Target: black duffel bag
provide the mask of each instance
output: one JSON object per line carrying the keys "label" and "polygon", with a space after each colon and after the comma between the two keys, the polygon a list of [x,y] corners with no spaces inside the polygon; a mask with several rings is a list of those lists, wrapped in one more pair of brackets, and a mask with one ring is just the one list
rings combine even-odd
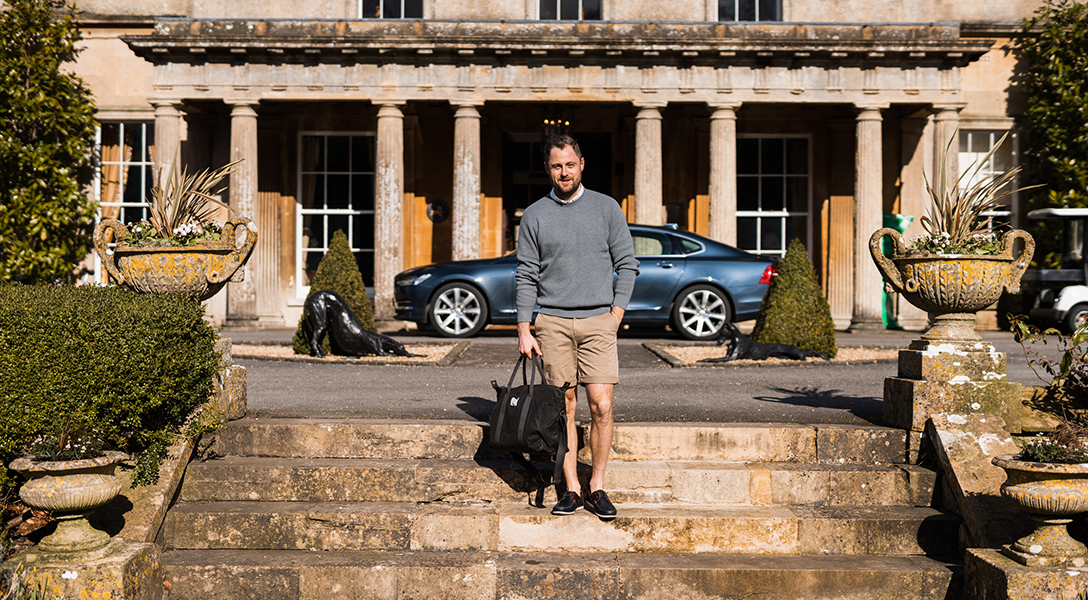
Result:
{"label": "black duffel bag", "polygon": [[[565,392],[571,387],[569,382],[560,387],[547,384],[544,377],[542,359],[535,353],[528,362],[531,366],[530,373],[526,375],[526,356],[521,356],[516,364],[506,387],[500,386],[493,380],[492,385],[496,391],[497,403],[491,414],[489,445],[493,449],[509,451],[519,463],[540,476],[539,472],[522,454],[545,455],[556,460],[552,483],[560,483],[562,479],[562,466],[567,450]],[[514,381],[520,368],[523,384],[514,388]],[[539,372],[540,383],[535,383]]]}

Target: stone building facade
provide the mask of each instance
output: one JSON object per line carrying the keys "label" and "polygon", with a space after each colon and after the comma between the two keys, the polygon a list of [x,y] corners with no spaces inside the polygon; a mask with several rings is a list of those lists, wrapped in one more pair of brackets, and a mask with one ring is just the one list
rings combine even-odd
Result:
{"label": "stone building facade", "polygon": [[[256,222],[261,238],[243,283],[235,283],[208,308],[217,320],[236,325],[271,326],[295,323],[313,271],[335,229],[346,230],[381,317],[391,317],[393,276],[405,268],[445,260],[496,256],[515,248],[519,212],[548,189],[538,150],[544,134],[565,131],[580,139],[586,158],[586,185],[619,199],[630,222],[678,226],[751,251],[780,255],[793,237],[807,245],[840,328],[882,327],[882,284],[868,253],[868,240],[887,214],[923,215],[926,198],[924,175],[932,172],[938,150],[951,144],[953,161],[971,159],[1014,124],[1022,104],[1014,85],[1018,62],[1010,41],[1040,2],[841,0],[282,0],[252,3],[217,0],[82,1],[85,48],[75,69],[94,90],[101,123],[101,166],[96,186],[106,216],[135,220],[150,177],[177,156],[193,169],[244,159],[227,192],[230,205]],[[925,317],[907,307],[897,311],[902,326],[922,327]],[[1015,139],[994,160],[997,169],[1017,160]]]}

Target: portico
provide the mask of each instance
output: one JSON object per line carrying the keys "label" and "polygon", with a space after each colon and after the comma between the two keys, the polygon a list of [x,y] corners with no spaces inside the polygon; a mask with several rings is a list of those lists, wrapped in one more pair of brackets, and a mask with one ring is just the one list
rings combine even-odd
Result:
{"label": "portico", "polygon": [[[223,153],[215,148],[229,142],[229,157],[246,159],[230,187],[231,205],[254,218],[269,244],[256,252],[247,283],[231,285],[227,318],[294,321],[305,293],[309,260],[331,228],[350,221],[367,284],[373,282],[377,317],[391,316],[392,277],[404,268],[439,260],[495,256],[513,247],[519,211],[539,184],[530,155],[544,118],[559,107],[570,119],[569,132],[587,141],[587,174],[599,177],[593,185],[621,201],[630,222],[679,226],[746,249],[775,254],[797,236],[809,247],[840,327],[881,326],[881,281],[867,254],[868,236],[881,226],[881,214],[921,206],[925,192],[921,174],[932,167],[935,145],[954,141],[963,101],[959,70],[992,48],[990,41],[961,38],[957,26],[888,26],[684,23],[559,23],[422,21],[406,25],[379,22],[161,20],[154,35],[124,38],[134,52],[155,64],[156,148],[180,147],[188,162]],[[304,145],[327,141],[347,134],[370,163],[312,168]],[[184,144],[176,131],[190,115],[218,112],[230,118],[229,141],[214,127],[191,126]],[[341,180],[372,187],[371,198],[352,186],[348,202],[330,198]],[[888,195],[888,178],[901,181],[898,199]],[[760,156],[737,155],[740,146],[759,149]],[[313,176],[325,194],[319,211]]]}

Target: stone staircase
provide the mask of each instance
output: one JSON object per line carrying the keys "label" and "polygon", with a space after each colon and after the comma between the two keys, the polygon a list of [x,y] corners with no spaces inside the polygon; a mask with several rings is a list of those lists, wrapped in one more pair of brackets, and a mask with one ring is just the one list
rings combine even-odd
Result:
{"label": "stone staircase", "polygon": [[585,511],[561,518],[549,513],[556,494],[549,488],[542,508],[534,507],[531,477],[505,454],[486,447],[486,425],[467,421],[403,421],[248,419],[229,423],[210,445],[215,457],[189,465],[178,501],[168,514],[161,535],[163,566],[172,587],[170,599],[316,599],[333,598],[464,599],[594,598],[607,599],[940,599],[957,597],[958,567],[942,559],[957,555],[960,519],[931,507],[936,476],[931,470],[904,464],[907,443],[903,430],[839,425],[740,424],[617,424],[606,488],[621,512],[607,524]]}

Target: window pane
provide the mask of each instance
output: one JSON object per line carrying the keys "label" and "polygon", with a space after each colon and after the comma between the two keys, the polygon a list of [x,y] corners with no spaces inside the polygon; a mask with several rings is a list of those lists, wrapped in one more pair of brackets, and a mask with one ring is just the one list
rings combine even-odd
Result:
{"label": "window pane", "polygon": [[327,218],[328,227],[327,236],[330,244],[333,236],[336,231],[342,231],[349,236],[349,243],[354,245],[355,240],[351,239],[349,217],[348,215],[328,215]]}
{"label": "window pane", "polygon": [[582,0],[582,11],[583,9],[582,18],[584,20],[601,20],[601,4],[600,0]]}
{"label": "window pane", "polygon": [[333,175],[331,174],[327,176],[327,184],[328,188],[326,202],[328,209],[345,209],[350,208],[350,201],[348,185],[349,175]]}
{"label": "window pane", "polygon": [[302,171],[320,171],[324,170],[324,138],[316,136],[303,136],[302,141]]}
{"label": "window pane", "polygon": [[806,249],[810,250],[807,231],[808,227],[808,217],[801,217],[792,217],[788,219],[786,224],[787,228],[787,240],[791,241],[796,238],[806,245]]}
{"label": "window pane", "polygon": [[785,178],[781,177],[766,177],[762,179],[762,185],[761,210],[766,211],[781,211],[785,209],[784,198],[784,192]]}
{"label": "window pane", "polygon": [[755,9],[755,0],[739,0],[739,13],[737,21],[748,22],[756,20]]}
{"label": "window pane", "polygon": [[558,18],[558,0],[540,0],[539,18],[542,20],[554,20]]}
{"label": "window pane", "polygon": [[579,14],[578,8],[579,0],[560,0],[560,20],[578,20]]}
{"label": "window pane", "polygon": [[737,247],[741,249],[751,251],[756,250],[756,237],[758,222],[757,218],[746,217],[737,219]]}
{"label": "window pane", "polygon": [[375,170],[374,165],[374,155],[373,151],[374,139],[372,136],[354,136],[351,140],[352,151],[351,160],[351,170],[356,173],[363,172],[372,172]]}
{"label": "window pane", "polygon": [[681,252],[686,255],[698,252],[703,248],[699,244],[693,241],[682,238],[678,238],[679,246],[680,244]]}
{"label": "window pane", "polygon": [[382,14],[382,18],[393,19],[401,18],[401,13],[400,0],[384,0]]}
{"label": "window pane", "polygon": [[363,11],[362,18],[380,18],[380,0],[363,0]]}
{"label": "window pane", "polygon": [[786,210],[792,213],[808,213],[808,191],[807,178],[798,178],[792,177],[786,179]]}
{"label": "window pane", "polygon": [[759,192],[758,185],[760,180],[756,177],[737,177],[737,210],[744,211],[754,211],[759,210]]}
{"label": "window pane", "polygon": [[423,18],[423,0],[404,0],[404,18]]}
{"label": "window pane", "polygon": [[718,0],[718,20],[728,22],[736,21],[735,0]]}
{"label": "window pane", "polygon": [[370,214],[354,215],[353,220],[354,233],[353,248],[364,249],[374,249],[374,215]]}
{"label": "window pane", "polygon": [[778,21],[778,0],[758,0],[758,21]]}
{"label": "window pane", "polygon": [[322,175],[308,174],[302,175],[302,188],[300,201],[302,208],[306,209],[315,208],[320,208],[323,203],[323,182],[324,178]]}
{"label": "window pane", "polygon": [[761,161],[760,166],[762,174],[778,174],[783,173],[784,159],[784,140],[778,139],[765,138],[761,140],[760,157]]}
{"label": "window pane", "polygon": [[632,235],[632,239],[634,246],[634,252],[636,256],[652,256],[665,254],[662,240],[654,236],[642,234]]}
{"label": "window pane", "polygon": [[760,249],[764,251],[778,251],[783,249],[782,232],[783,222],[783,218],[773,218],[765,217],[761,219],[761,232]]}
{"label": "window pane", "polygon": [[759,147],[759,140],[752,138],[742,138],[737,140],[737,169],[739,174],[759,174],[759,169],[758,155]]}
{"label": "window pane", "polygon": [[374,273],[373,269],[374,261],[374,254],[371,249],[370,251],[361,251],[355,252],[355,258],[364,282],[364,285],[368,284],[372,286],[374,283]]}
{"label": "window pane", "polygon": [[103,123],[101,126],[101,144],[104,146],[115,146],[119,144],[120,127],[120,123]]}
{"label": "window pane", "polygon": [[349,170],[349,148],[350,138],[347,136],[327,136],[328,160],[328,165],[326,170],[330,172],[345,172]]}
{"label": "window pane", "polygon": [[790,174],[807,174],[808,161],[807,150],[807,139],[801,138],[788,138],[786,141],[786,172]]}
{"label": "window pane", "polygon": [[369,175],[352,175],[352,208],[355,210],[365,210],[370,211],[374,210],[374,183],[373,176]]}

